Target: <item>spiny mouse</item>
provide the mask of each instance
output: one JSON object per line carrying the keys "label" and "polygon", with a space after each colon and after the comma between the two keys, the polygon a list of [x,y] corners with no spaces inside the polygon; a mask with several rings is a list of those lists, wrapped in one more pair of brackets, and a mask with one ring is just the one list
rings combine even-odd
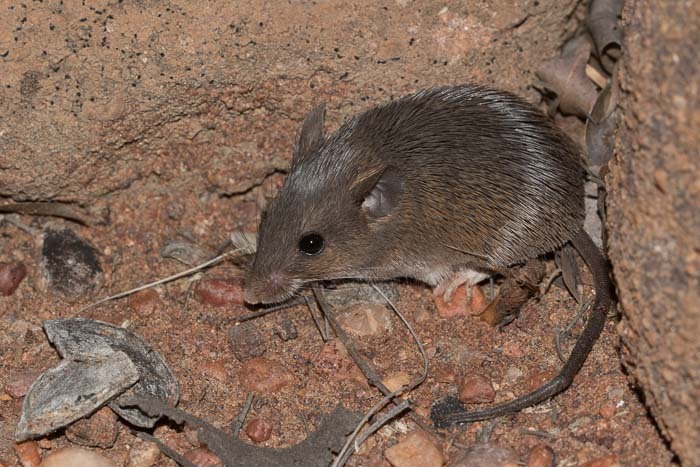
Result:
{"label": "spiny mouse", "polygon": [[583,229],[585,167],[580,149],[539,110],[513,94],[481,86],[465,85],[429,88],[370,109],[348,120],[333,135],[324,134],[325,107],[313,108],[304,121],[294,150],[291,168],[278,195],[261,215],[255,259],[245,284],[244,299],[250,303],[278,303],[291,297],[307,282],[342,279],[384,280],[403,277],[425,282],[448,296],[460,283],[470,287],[494,274],[506,274],[509,267],[553,251],[570,241],[593,272],[596,299],[585,328],[559,375],[532,393],[482,411],[468,413],[461,407],[435,406],[431,417],[440,426],[501,416],[541,402],[569,386],[602,330],[611,300],[607,261]]}

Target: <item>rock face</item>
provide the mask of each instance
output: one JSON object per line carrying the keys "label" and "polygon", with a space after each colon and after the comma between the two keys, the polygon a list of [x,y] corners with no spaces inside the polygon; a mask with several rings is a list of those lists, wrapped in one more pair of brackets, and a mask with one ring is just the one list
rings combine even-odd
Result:
{"label": "rock face", "polygon": [[609,249],[624,318],[620,327],[625,365],[643,389],[646,401],[671,446],[685,465],[694,465],[700,457],[700,342],[700,136],[700,66],[697,59],[698,50],[700,3],[690,2],[687,9],[679,9],[668,3],[638,0],[628,2],[623,14],[625,25],[625,55],[621,67],[622,111],[615,157],[611,170],[608,201]]}

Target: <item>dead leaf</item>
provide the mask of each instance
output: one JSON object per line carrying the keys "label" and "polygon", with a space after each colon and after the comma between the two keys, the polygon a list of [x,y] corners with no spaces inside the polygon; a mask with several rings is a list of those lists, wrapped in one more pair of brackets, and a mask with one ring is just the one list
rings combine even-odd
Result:
{"label": "dead leaf", "polygon": [[613,79],[600,93],[592,109],[590,117],[586,123],[585,135],[586,147],[589,159],[589,164],[593,166],[601,166],[607,164],[611,157],[614,147],[614,141],[616,126],[616,111],[618,99],[618,93],[619,89],[617,79],[617,73],[613,73]]}
{"label": "dead leaf", "polygon": [[589,7],[587,21],[587,25],[596,47],[598,57],[605,71],[612,74],[613,69],[622,52],[621,46],[622,42],[622,29],[619,23],[622,9],[624,5],[624,0],[592,0]]}
{"label": "dead leaf", "polygon": [[479,315],[480,319],[492,326],[507,322],[511,318],[516,316],[522,306],[540,290],[537,287],[543,276],[544,272],[544,266],[541,261],[534,259],[521,266],[510,269],[496,296],[486,307],[483,312]]}

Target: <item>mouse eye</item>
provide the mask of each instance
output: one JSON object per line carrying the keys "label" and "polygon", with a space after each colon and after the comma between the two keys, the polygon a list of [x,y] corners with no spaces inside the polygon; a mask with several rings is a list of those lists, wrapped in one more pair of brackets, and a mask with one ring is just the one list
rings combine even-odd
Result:
{"label": "mouse eye", "polygon": [[324,246],[324,240],[322,236],[316,233],[310,233],[302,236],[299,242],[299,250],[303,253],[307,255],[317,255],[323,250]]}

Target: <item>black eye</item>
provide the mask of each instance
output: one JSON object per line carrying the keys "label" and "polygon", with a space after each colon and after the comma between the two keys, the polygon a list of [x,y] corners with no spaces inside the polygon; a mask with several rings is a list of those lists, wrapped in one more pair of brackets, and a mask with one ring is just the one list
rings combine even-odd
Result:
{"label": "black eye", "polygon": [[302,236],[299,242],[299,250],[305,254],[310,255],[317,255],[323,250],[324,246],[324,240],[322,236],[316,233],[310,233]]}

